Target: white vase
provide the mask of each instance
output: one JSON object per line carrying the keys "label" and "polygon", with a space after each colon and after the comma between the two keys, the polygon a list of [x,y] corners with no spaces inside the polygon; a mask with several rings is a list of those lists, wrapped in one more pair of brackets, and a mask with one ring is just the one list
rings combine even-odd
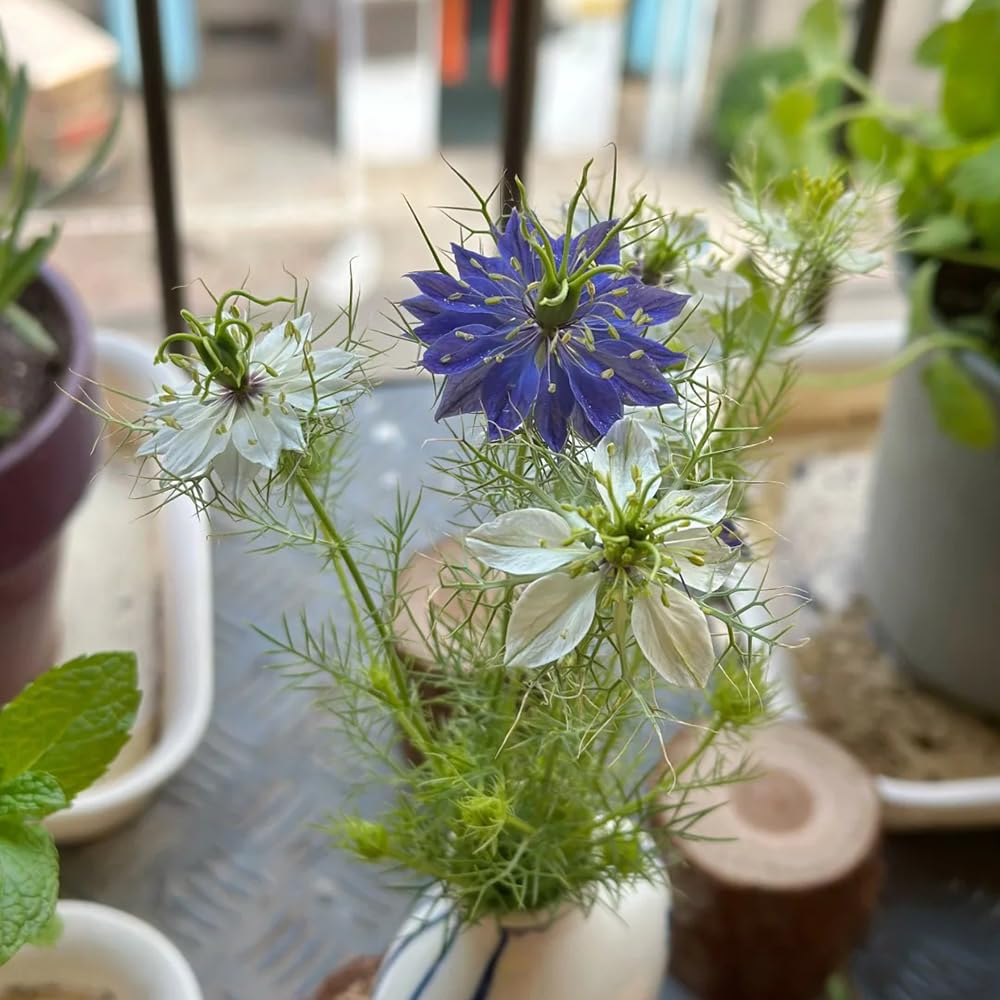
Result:
{"label": "white vase", "polygon": [[653,1000],[659,995],[667,964],[670,894],[666,881],[655,883],[641,882],[622,888],[615,898],[605,892],[589,913],[571,907],[554,914],[520,914],[462,925],[450,902],[434,891],[419,900],[385,955],[371,1000]]}

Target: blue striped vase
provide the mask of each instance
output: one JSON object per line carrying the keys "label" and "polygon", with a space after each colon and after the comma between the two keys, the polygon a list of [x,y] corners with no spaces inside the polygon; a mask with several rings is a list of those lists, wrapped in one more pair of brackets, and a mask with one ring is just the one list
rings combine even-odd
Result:
{"label": "blue striped vase", "polygon": [[371,1000],[655,1000],[659,995],[667,964],[670,891],[665,881],[658,883],[639,883],[622,888],[613,899],[609,893],[588,913],[570,907],[554,914],[516,914],[471,925],[460,922],[451,904],[436,891],[420,898],[385,955]]}

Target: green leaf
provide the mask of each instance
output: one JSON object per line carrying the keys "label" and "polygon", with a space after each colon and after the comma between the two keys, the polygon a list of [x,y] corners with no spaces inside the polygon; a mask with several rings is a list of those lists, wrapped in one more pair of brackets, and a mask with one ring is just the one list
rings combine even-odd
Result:
{"label": "green leaf", "polygon": [[788,85],[774,94],[769,105],[768,116],[780,134],[788,140],[801,135],[817,109],[818,103],[815,89],[808,81]]}
{"label": "green leaf", "polygon": [[40,819],[67,806],[68,802],[60,783],[52,776],[43,772],[28,771],[22,774],[10,782],[0,786],[0,820],[10,819],[31,820]]}
{"label": "green leaf", "polygon": [[5,308],[17,299],[21,292],[36,276],[41,265],[58,237],[58,229],[53,226],[46,235],[38,237],[25,249],[16,251],[16,256],[4,269],[0,277],[0,308]]}
{"label": "green leaf", "polygon": [[0,821],[0,965],[6,963],[22,945],[45,933],[55,912],[58,889],[58,856],[50,834],[42,826],[24,825],[10,821]]}
{"label": "green leaf", "polygon": [[915,59],[918,64],[930,68],[939,67],[944,64],[951,35],[954,25],[953,21],[945,21],[935,26],[919,43],[915,53]]}
{"label": "green leaf", "polygon": [[76,658],[38,677],[0,712],[0,776],[8,783],[27,771],[43,771],[56,778],[69,800],[103,774],[126,741],[140,701],[135,655],[123,652],[107,652]]}
{"label": "green leaf", "polygon": [[972,227],[963,219],[954,215],[935,215],[926,220],[922,228],[908,241],[907,249],[921,255],[936,255],[946,250],[968,246],[974,237]]}
{"label": "green leaf", "polygon": [[21,415],[16,411],[9,408],[0,407],[0,442],[12,436],[19,426],[21,422]]}
{"label": "green leaf", "polygon": [[58,350],[58,346],[56,342],[37,319],[28,311],[12,301],[2,311],[3,316],[22,340],[28,345],[40,353],[50,357],[56,354]]}
{"label": "green leaf", "polygon": [[942,352],[936,355],[924,369],[922,377],[928,391],[933,412],[941,431],[967,446],[979,449],[991,448],[996,439],[996,420],[991,400],[951,354]]}
{"label": "green leaf", "polygon": [[950,177],[949,186],[956,197],[969,202],[1000,202],[1000,138],[980,153],[959,163]]}
{"label": "green leaf", "polygon": [[841,61],[843,48],[843,22],[840,6],[840,0],[817,0],[806,10],[799,23],[798,36],[809,62],[815,69],[824,70]]}
{"label": "green leaf", "polygon": [[911,279],[909,287],[910,309],[910,337],[914,338],[934,333],[939,327],[933,312],[933,294],[940,263],[932,260],[924,263],[916,270]]}
{"label": "green leaf", "polygon": [[1000,50],[1000,7],[986,6],[979,9],[967,11],[948,35],[941,100],[942,113],[951,129],[960,137],[973,138],[1000,131],[1000,75],[997,71],[997,61]]}
{"label": "green leaf", "polygon": [[882,120],[872,116],[866,116],[850,121],[847,126],[846,135],[848,146],[854,156],[878,165],[890,168],[896,164],[903,152],[904,142],[902,137],[888,128]]}

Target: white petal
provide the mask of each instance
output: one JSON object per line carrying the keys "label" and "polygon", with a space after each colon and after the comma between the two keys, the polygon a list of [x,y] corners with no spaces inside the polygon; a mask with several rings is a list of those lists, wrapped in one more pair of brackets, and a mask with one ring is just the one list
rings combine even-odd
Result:
{"label": "white petal", "polygon": [[737,560],[740,553],[702,527],[693,527],[667,534],[657,542],[661,551],[670,555],[678,567],[669,571],[681,579],[686,589],[697,591],[703,594],[712,593],[726,584],[730,568]]}
{"label": "white petal", "polygon": [[[595,448],[592,464],[594,471],[606,481],[619,507],[623,507],[629,496],[636,492],[635,475],[643,485],[655,480],[659,476],[660,471],[653,446],[639,422],[631,417],[624,417],[616,422]],[[598,483],[598,491],[609,510],[613,508],[608,488],[604,484]]]}
{"label": "white petal", "polygon": [[[652,666],[669,682],[688,687],[704,687],[715,663],[715,656],[708,624],[704,614],[696,603],[675,588],[650,586],[648,594],[634,598],[631,619],[632,629],[640,649]],[[665,605],[662,596],[669,600],[669,606]]]}
{"label": "white petal", "polygon": [[358,379],[348,377],[361,363],[360,358],[350,352],[337,349],[329,349],[313,353],[313,368],[310,373],[302,363],[293,369],[291,365],[274,384],[274,389],[283,393],[287,403],[305,412],[331,410],[360,392],[362,387]]}
{"label": "white petal", "polygon": [[574,577],[564,573],[554,573],[534,581],[524,589],[513,608],[507,632],[506,665],[514,667],[539,667],[560,658],[576,648],[586,635],[594,618],[597,593],[601,580],[600,573],[587,573]]}
{"label": "white petal", "polygon": [[[287,364],[304,355],[303,344],[310,336],[312,325],[311,314],[306,313],[289,321],[279,323],[257,339],[253,346],[253,361],[265,364],[280,371]],[[298,335],[289,336],[287,330],[289,322]]]}
{"label": "white petal", "polygon": [[260,406],[244,404],[239,407],[234,418],[230,434],[233,444],[244,457],[254,463],[272,470],[276,468],[281,454],[282,437],[270,415],[265,417]]}
{"label": "white petal", "polygon": [[240,499],[256,478],[264,472],[264,467],[245,458],[234,446],[231,445],[213,461],[211,469],[212,476],[224,495],[232,499]]}
{"label": "white petal", "polygon": [[671,515],[685,515],[695,522],[703,525],[714,526],[723,520],[729,512],[732,482],[725,482],[683,490],[672,490],[665,494],[654,509],[654,515],[660,517]]}
{"label": "white petal", "polygon": [[212,459],[227,446],[229,436],[220,430],[228,419],[229,407],[220,401],[210,398],[204,402],[186,400],[179,402],[170,415],[177,423],[177,427],[163,427],[140,450],[140,454],[153,453],[162,468],[169,476],[184,479],[199,477],[206,471]]}
{"label": "white petal", "polygon": [[590,550],[581,543],[566,544],[571,536],[571,529],[566,520],[553,512],[537,508],[528,508],[507,513],[475,529],[467,536],[466,544],[470,552],[489,567],[518,575],[540,575],[571,563]]}
{"label": "white petal", "polygon": [[736,272],[721,267],[711,268],[692,267],[688,276],[687,284],[696,300],[701,300],[700,311],[712,312],[724,307],[735,309],[749,297],[751,290],[749,282]]}
{"label": "white petal", "polygon": [[849,248],[840,253],[835,259],[835,263],[844,271],[854,274],[866,274],[878,268],[882,263],[882,258],[880,254]]}

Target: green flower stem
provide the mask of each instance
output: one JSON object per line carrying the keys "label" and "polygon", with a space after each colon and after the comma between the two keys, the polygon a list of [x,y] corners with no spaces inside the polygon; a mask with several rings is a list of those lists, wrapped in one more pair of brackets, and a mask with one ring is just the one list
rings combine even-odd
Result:
{"label": "green flower stem", "polygon": [[385,621],[358,566],[324,506],[305,474],[299,470],[295,475],[296,483],[309,503],[321,527],[329,545],[332,560],[360,636],[364,642],[367,632],[366,626],[344,573],[345,568],[360,596],[369,617],[377,629],[383,650],[389,662],[398,694],[402,700],[401,711],[395,712],[397,721],[417,750],[427,745],[429,730],[420,703],[414,709],[408,670],[401,660],[394,644],[391,630]]}

